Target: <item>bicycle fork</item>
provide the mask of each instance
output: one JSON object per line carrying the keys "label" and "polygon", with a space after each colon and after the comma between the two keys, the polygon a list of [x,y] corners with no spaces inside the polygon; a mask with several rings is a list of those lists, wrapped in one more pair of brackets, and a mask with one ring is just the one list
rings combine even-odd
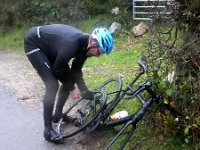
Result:
{"label": "bicycle fork", "polygon": [[137,123],[139,122],[146,112],[151,105],[154,101],[154,99],[150,99],[149,101],[143,103],[142,109],[139,111],[138,112],[138,113],[134,115],[134,117],[125,124],[120,130],[117,134],[112,140],[106,147],[105,150],[108,150],[111,146],[124,131],[131,125],[132,125],[131,131],[129,132],[124,141],[125,142],[120,145],[120,150],[123,150],[124,147],[127,143],[133,134],[136,128]]}
{"label": "bicycle fork", "polygon": [[132,129],[131,130],[126,137],[124,141],[120,146],[120,150],[122,150],[129,140],[133,134],[136,128],[136,125],[132,124],[132,121],[128,121],[130,122],[126,122],[128,123],[123,126],[123,127],[118,133],[112,140],[109,144],[109,145],[106,146],[105,150],[108,150],[111,146],[118,138],[129,126],[130,125],[132,125]]}

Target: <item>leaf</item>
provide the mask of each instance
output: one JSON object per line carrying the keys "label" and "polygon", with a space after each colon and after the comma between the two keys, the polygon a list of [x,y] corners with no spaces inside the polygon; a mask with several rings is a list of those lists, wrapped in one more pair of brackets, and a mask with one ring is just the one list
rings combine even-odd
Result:
{"label": "leaf", "polygon": [[188,116],[186,116],[185,119],[188,120],[191,118]]}
{"label": "leaf", "polygon": [[172,93],[174,91],[171,89],[168,89],[167,88],[166,93],[169,97]]}
{"label": "leaf", "polygon": [[188,135],[190,130],[191,126],[187,126],[184,131],[184,134],[187,135]]}
{"label": "leaf", "polygon": [[198,125],[197,124],[193,124],[192,127],[194,128],[198,128]]}
{"label": "leaf", "polygon": [[171,107],[175,108],[176,106],[174,101],[171,101],[170,104]]}
{"label": "leaf", "polygon": [[195,119],[197,125],[200,125],[200,117],[199,117]]}

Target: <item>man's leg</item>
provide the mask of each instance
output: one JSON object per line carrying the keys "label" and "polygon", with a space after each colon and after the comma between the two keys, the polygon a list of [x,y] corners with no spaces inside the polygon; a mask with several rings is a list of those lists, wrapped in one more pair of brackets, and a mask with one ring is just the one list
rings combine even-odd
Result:
{"label": "man's leg", "polygon": [[65,103],[69,96],[69,89],[71,88],[69,88],[67,83],[63,83],[59,91],[57,104],[56,106],[55,113],[53,117],[53,120],[55,123],[59,121],[59,120],[62,116],[63,107]]}
{"label": "man's leg", "polygon": [[37,71],[39,75],[42,79],[45,85],[45,93],[43,101],[43,108],[44,126],[45,128],[44,132],[44,136],[46,140],[56,143],[58,143],[62,141],[62,137],[56,132],[54,130],[52,127],[52,116],[55,99],[58,89],[59,85],[58,81],[53,75],[51,71],[51,66],[48,59],[44,53],[41,50],[27,56],[33,66]]}

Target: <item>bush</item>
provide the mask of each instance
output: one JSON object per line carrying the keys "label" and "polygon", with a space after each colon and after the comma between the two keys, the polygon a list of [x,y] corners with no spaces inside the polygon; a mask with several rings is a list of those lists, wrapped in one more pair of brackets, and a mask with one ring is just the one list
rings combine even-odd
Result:
{"label": "bush", "polygon": [[[200,9],[199,1],[189,1],[177,0],[178,1],[174,6],[174,13],[172,17],[161,18],[159,15],[155,22],[152,22],[150,38],[147,41],[146,49],[145,53],[148,57],[148,61],[150,69],[150,74],[154,83],[162,94],[163,92],[165,96],[165,100],[170,100],[174,102],[177,109],[183,114],[185,121],[183,122],[182,131],[181,130],[182,137],[186,138],[195,146],[198,142],[200,136],[199,126],[200,128],[199,116],[200,104],[199,100],[200,96],[200,83],[199,85],[200,77],[199,73],[200,71],[200,55],[199,51],[200,41],[200,19],[199,21],[200,14],[197,8]],[[175,71],[175,77],[173,78],[173,82],[164,82],[164,79],[173,71]],[[177,131],[180,135],[180,131],[177,127]],[[172,99],[167,99],[169,97]]]}
{"label": "bush", "polygon": [[[122,0],[85,0],[82,1],[78,0],[59,0],[55,1],[51,0],[31,0],[33,1],[25,0],[19,0],[17,1],[11,0],[9,1],[2,1],[0,8],[0,25],[9,30],[9,27],[16,25],[30,24],[33,25],[37,24],[62,23],[69,23],[73,21],[78,21],[89,18],[91,16],[99,15],[101,14],[105,14],[110,17],[110,22],[115,21],[119,22],[127,27],[130,21],[130,15],[124,12],[125,8],[130,5]],[[116,16],[111,16],[111,9],[117,6],[120,10],[120,14]]]}

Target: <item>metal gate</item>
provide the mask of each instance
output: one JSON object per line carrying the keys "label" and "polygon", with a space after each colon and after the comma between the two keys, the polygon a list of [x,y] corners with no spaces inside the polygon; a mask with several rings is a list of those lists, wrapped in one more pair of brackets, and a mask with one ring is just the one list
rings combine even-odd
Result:
{"label": "metal gate", "polygon": [[153,17],[157,15],[167,15],[171,14],[171,10],[170,7],[174,1],[175,0],[133,0],[133,19],[136,20],[152,20]]}

